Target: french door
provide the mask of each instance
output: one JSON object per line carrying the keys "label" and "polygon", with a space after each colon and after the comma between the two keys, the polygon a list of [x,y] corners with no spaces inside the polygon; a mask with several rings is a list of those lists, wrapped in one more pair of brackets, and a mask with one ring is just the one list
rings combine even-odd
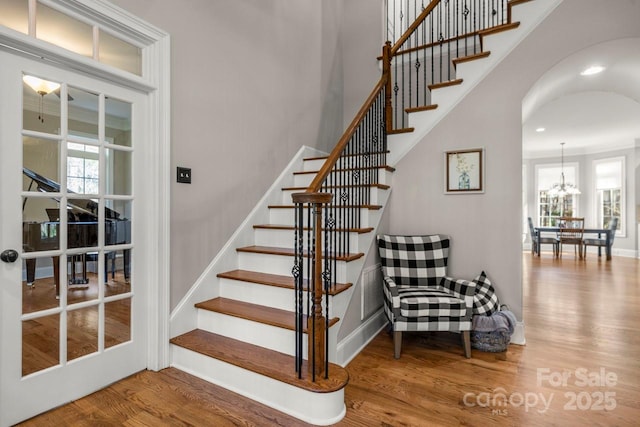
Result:
{"label": "french door", "polygon": [[152,252],[145,244],[145,232],[140,219],[147,215],[144,170],[148,167],[145,158],[148,95],[0,50],[0,253],[0,425],[10,425],[90,393],[146,367],[148,359],[148,281],[139,266],[145,264],[145,254]]}

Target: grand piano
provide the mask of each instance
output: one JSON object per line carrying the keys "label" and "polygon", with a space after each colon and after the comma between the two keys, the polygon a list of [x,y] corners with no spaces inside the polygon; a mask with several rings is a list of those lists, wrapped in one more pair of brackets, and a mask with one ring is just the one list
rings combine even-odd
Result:
{"label": "grand piano", "polygon": [[[88,248],[98,246],[98,203],[90,199],[73,198],[73,193],[68,190],[67,209],[45,209],[50,221],[39,222],[29,221],[23,222],[23,252],[55,250],[60,249],[59,238],[60,212],[66,211],[67,219],[67,248]],[[131,222],[112,209],[105,207],[105,245],[127,244],[131,242]],[[79,285],[88,283],[86,266],[86,261],[97,261],[97,252],[89,252],[76,255],[68,255],[68,261],[71,265],[71,273],[69,277],[69,285]],[[32,180],[27,191],[33,191],[35,184],[37,191],[56,193],[60,193],[60,184],[45,177],[23,166],[23,174]],[[27,284],[31,286],[35,280],[36,259],[25,259],[26,265]],[[125,281],[129,281],[130,269],[130,250],[126,248],[123,252],[124,275]],[[56,296],[59,296],[59,257],[53,256],[53,261]],[[107,261],[111,260],[111,271],[114,278],[116,257],[115,251],[107,251],[105,262],[105,281],[107,277]],[[23,212],[27,201],[26,197],[23,202]],[[82,266],[79,273],[76,265]]]}

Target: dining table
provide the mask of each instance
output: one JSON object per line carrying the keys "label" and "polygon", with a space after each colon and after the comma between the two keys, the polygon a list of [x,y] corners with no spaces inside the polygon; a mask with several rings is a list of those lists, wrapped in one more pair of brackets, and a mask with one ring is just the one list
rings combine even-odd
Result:
{"label": "dining table", "polygon": [[[607,260],[611,260],[611,238],[610,234],[611,230],[604,228],[585,228],[583,231],[584,234],[596,234],[600,240],[604,234],[605,237],[605,251]],[[542,227],[535,227],[537,243],[537,250],[540,251],[540,241],[541,233],[545,232],[552,233],[556,233],[559,231],[559,227],[544,226]],[[598,247],[598,256],[601,256],[601,247]]]}

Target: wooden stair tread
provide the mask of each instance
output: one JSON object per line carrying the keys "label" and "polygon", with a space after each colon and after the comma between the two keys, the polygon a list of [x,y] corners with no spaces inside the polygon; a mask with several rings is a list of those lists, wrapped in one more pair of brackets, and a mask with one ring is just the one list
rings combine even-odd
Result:
{"label": "wooden stair tread", "polygon": [[447,87],[463,84],[463,79],[456,79],[454,80],[444,81],[442,82],[428,85],[429,90],[432,90]]}
{"label": "wooden stair tread", "polygon": [[387,132],[388,135],[397,134],[410,133],[414,131],[416,129],[412,127],[410,128],[406,128],[392,129]]}
{"label": "wooden stair tread", "polygon": [[428,111],[433,110],[438,108],[438,104],[430,104],[432,105],[428,105],[419,107],[414,107],[406,108],[405,111],[407,113],[412,113],[417,112]]}
{"label": "wooden stair tread", "polygon": [[[390,186],[385,184],[381,184],[377,183],[378,184],[363,184],[347,185],[343,185],[323,187],[324,188],[352,188],[371,187],[386,190],[390,188]],[[307,185],[302,187],[284,187],[280,189],[283,191],[304,191],[308,189]]]}
{"label": "wooden stair tread", "polygon": [[463,57],[459,57],[452,60],[454,66],[457,66],[458,64],[471,61],[488,57],[490,55],[490,51],[485,51],[481,52]]}
{"label": "wooden stair tread", "polygon": [[[382,165],[378,166],[362,167],[356,168],[338,169],[331,172],[341,172],[359,170],[369,170],[384,169],[391,172],[395,171],[394,167],[387,165]],[[320,171],[315,170],[313,171],[298,171],[293,173],[293,175],[317,174]]]}
{"label": "wooden stair tread", "polygon": [[[238,248],[235,250],[239,252],[254,253],[275,255],[288,256],[295,256],[294,248],[288,248],[274,247],[253,245],[245,247]],[[336,257],[330,253],[329,253],[328,257],[340,261],[344,261],[348,262],[358,259],[365,255],[362,253],[357,253],[344,255]]]}
{"label": "wooden stair tread", "polygon": [[349,379],[348,370],[329,362],[329,379],[317,375],[315,382],[311,381],[306,362],[303,362],[302,373],[302,379],[298,379],[298,375],[295,371],[295,358],[289,355],[202,330],[197,329],[187,333],[171,339],[170,343],[190,350],[293,386],[312,392],[325,393],[339,391],[347,385]]}
{"label": "wooden stair tread", "polygon": [[[353,207],[372,210],[379,210],[383,207],[380,205],[334,205],[330,203],[329,206],[331,206],[339,208],[355,208]],[[268,208],[271,209],[294,209],[296,205],[269,205]]]}
{"label": "wooden stair tread", "polygon": [[[325,160],[328,158],[328,155],[323,155],[325,156],[321,156],[309,157],[303,158],[303,161]],[[374,151],[368,154],[371,154],[369,155],[381,154],[385,153],[388,154],[390,153],[390,149],[386,151]],[[360,154],[352,154],[347,156],[347,157],[352,156],[357,156]]]}
{"label": "wooden stair tread", "polygon": [[[288,311],[226,298],[220,297],[194,304],[196,308],[219,313],[260,323],[285,329],[295,331],[295,313]],[[338,322],[339,318],[331,318],[329,321],[329,326],[333,326]],[[303,322],[305,334],[306,332],[306,316]]]}
{"label": "wooden stair tread", "polygon": [[[218,274],[217,277],[227,279],[254,283],[277,287],[289,289],[293,289],[295,288],[293,276],[285,276],[252,271],[244,270],[234,270]],[[348,289],[353,284],[349,283],[335,283],[330,288],[329,293],[331,296],[336,295]],[[305,291],[308,288],[305,280],[304,287]]]}
{"label": "wooden stair tread", "polygon": [[[281,224],[259,224],[252,227],[255,229],[260,229],[283,230],[290,230],[294,231],[295,227],[291,225]],[[352,232],[360,234],[365,234],[370,232],[374,230],[374,227],[366,227],[362,228],[338,228],[334,231],[343,231]],[[308,230],[308,228],[304,226],[304,230]]]}
{"label": "wooden stair tread", "polygon": [[520,26],[520,22],[510,22],[512,23],[508,23],[496,26],[478,31],[478,33],[481,37],[484,36],[493,34],[518,28]]}

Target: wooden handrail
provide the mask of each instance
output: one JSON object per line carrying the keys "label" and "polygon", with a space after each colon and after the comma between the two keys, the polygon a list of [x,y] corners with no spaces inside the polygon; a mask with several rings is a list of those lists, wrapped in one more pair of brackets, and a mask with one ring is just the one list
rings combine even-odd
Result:
{"label": "wooden handrail", "polygon": [[[445,39],[441,41],[437,41],[401,50],[396,51],[393,56],[400,56],[411,53],[443,45],[467,38],[473,38],[478,36],[486,30],[477,30],[475,31],[469,32]],[[379,56],[376,60],[383,60],[383,56]]]}
{"label": "wooden handrail", "polygon": [[[307,189],[305,193],[318,193],[325,179],[330,173],[337,161],[353,135],[355,131],[384,87],[388,76],[383,75],[345,132],[326,160],[322,167],[313,180]],[[296,201],[294,197],[294,202]]]}
{"label": "wooden handrail", "polygon": [[431,12],[442,0],[432,0],[429,5],[428,5],[399,39],[391,49],[391,55],[395,56],[397,52],[400,48],[409,38],[413,33],[423,22]]}

